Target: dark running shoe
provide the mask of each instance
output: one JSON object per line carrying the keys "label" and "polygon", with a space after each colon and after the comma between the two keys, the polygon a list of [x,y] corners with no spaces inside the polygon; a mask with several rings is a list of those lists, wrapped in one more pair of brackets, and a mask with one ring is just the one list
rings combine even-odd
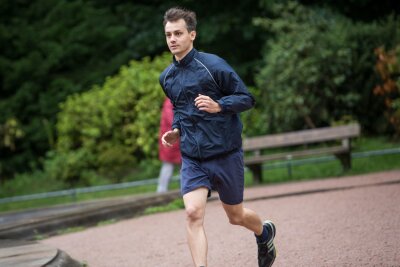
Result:
{"label": "dark running shoe", "polygon": [[258,263],[259,267],[269,267],[273,264],[276,257],[276,250],[273,242],[276,233],[276,229],[274,224],[271,221],[267,220],[263,222],[264,227],[267,227],[268,237],[267,241],[266,241],[262,243],[258,243]]}

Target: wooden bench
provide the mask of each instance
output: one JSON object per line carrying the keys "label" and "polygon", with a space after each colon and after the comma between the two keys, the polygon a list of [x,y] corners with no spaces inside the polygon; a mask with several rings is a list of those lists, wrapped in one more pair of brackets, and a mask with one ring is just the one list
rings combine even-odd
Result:
{"label": "wooden bench", "polygon": [[[249,168],[253,175],[254,182],[258,183],[262,181],[262,163],[274,160],[289,160],[294,158],[320,155],[327,154],[334,154],[340,161],[345,171],[351,168],[351,139],[360,136],[360,126],[357,124],[348,124],[350,125],[328,127],[290,132],[286,133],[269,135],[247,138],[243,140],[243,151],[245,152],[244,161],[245,165]],[[265,150],[275,148],[283,148],[285,147],[296,147],[293,151],[274,153],[261,153]],[[312,144],[317,144],[324,143],[323,147],[312,148]]]}

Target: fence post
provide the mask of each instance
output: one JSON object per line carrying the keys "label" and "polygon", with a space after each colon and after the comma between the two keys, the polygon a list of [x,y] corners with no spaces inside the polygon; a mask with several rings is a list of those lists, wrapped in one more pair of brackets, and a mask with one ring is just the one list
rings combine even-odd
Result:
{"label": "fence post", "polygon": [[290,154],[286,156],[287,162],[287,166],[289,178],[292,179],[292,154],[291,156]]}
{"label": "fence post", "polygon": [[72,191],[72,195],[71,196],[73,201],[76,202],[77,202],[77,191],[75,187]]}

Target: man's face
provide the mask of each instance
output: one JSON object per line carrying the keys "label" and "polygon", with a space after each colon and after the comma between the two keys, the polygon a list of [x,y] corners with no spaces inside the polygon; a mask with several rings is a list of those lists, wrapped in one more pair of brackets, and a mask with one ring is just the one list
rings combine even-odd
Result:
{"label": "man's face", "polygon": [[193,42],[196,35],[195,30],[189,33],[184,20],[180,19],[173,22],[167,22],[165,26],[165,32],[167,44],[172,54],[175,56],[176,60],[181,60],[193,47]]}

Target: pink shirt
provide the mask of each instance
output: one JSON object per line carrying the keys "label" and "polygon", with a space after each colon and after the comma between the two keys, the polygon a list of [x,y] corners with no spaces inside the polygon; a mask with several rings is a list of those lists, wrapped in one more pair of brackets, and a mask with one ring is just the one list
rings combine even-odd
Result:
{"label": "pink shirt", "polygon": [[159,140],[159,160],[172,163],[179,164],[181,163],[181,155],[180,151],[179,140],[171,147],[167,147],[161,144],[161,136],[167,131],[171,130],[173,119],[173,106],[170,100],[166,97],[163,104],[160,123]]}

